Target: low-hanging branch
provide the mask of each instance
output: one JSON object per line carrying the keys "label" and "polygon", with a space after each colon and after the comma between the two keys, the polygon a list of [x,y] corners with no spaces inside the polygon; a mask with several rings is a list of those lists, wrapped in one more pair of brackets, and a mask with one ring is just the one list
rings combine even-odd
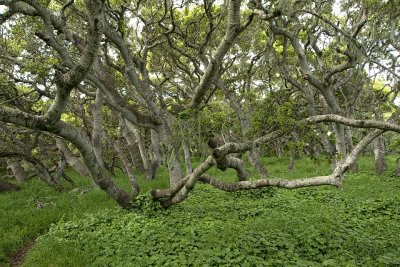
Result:
{"label": "low-hanging branch", "polygon": [[227,192],[232,192],[240,190],[253,189],[270,186],[281,187],[281,188],[292,189],[315,186],[326,185],[331,185],[341,187],[342,185],[341,181],[335,178],[334,174],[327,176],[322,176],[300,179],[295,179],[293,180],[281,178],[275,178],[263,179],[248,181],[226,182],[217,179],[207,174],[204,174],[200,177],[199,181],[210,184],[214,187]]}
{"label": "low-hanging branch", "polygon": [[23,158],[29,162],[35,164],[41,164],[40,160],[37,159],[33,157],[32,156],[25,153],[16,152],[0,151],[0,158],[10,158],[14,157]]}
{"label": "low-hanging branch", "polygon": [[[355,162],[362,151],[376,138],[387,130],[391,128],[392,124],[388,123],[383,130],[377,127],[369,133],[355,146],[353,150],[340,161],[334,171],[329,176],[321,176],[298,179],[293,180],[281,178],[262,179],[250,181],[241,181],[230,183],[219,180],[209,175],[205,174],[212,166],[216,165],[230,153],[244,152],[252,148],[273,140],[283,135],[280,131],[273,132],[257,139],[253,141],[249,141],[244,143],[229,143],[214,149],[212,154],[189,175],[187,176],[172,188],[161,190],[153,189],[150,194],[152,200],[162,199],[161,203],[165,208],[183,201],[194,187],[197,181],[201,181],[209,184],[221,190],[229,192],[248,189],[253,189],[272,186],[291,189],[314,186],[329,185],[338,187],[342,186],[342,180],[345,174],[349,169],[351,165]],[[341,119],[343,117],[338,116],[341,121],[346,121]]]}
{"label": "low-hanging branch", "polygon": [[306,122],[312,123],[329,122],[336,122],[341,123],[348,126],[351,126],[359,128],[372,128],[395,132],[400,133],[400,125],[395,124],[393,123],[380,121],[370,120],[361,120],[351,119],[334,114],[326,114],[324,115],[319,115],[310,117],[304,120]]}
{"label": "low-hanging branch", "polygon": [[152,199],[167,198],[161,201],[164,207],[168,207],[172,205],[183,201],[194,187],[197,181],[201,178],[203,174],[213,166],[222,164],[222,162],[227,161],[226,156],[231,153],[244,152],[261,145],[271,141],[283,135],[282,131],[275,131],[259,138],[255,140],[242,143],[228,143],[220,147],[214,149],[212,154],[189,175],[176,185],[172,188],[167,190],[158,190],[156,189],[152,190],[150,194]]}

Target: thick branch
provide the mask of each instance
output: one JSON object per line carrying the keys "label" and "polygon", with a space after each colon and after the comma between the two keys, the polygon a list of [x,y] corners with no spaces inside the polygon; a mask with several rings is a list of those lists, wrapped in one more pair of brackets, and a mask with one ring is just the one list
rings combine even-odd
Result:
{"label": "thick branch", "polygon": [[372,128],[379,129],[387,131],[393,131],[399,133],[400,133],[400,125],[395,124],[387,122],[378,121],[370,120],[358,120],[346,118],[335,114],[327,114],[325,115],[319,115],[310,117],[304,120],[304,121],[312,123],[327,122],[334,122],[341,123],[345,125],[361,128]]}
{"label": "thick branch", "polygon": [[289,189],[294,189],[298,188],[315,186],[326,185],[331,185],[339,187],[342,186],[340,180],[335,179],[333,175],[308,178],[291,180],[287,179],[278,178],[262,179],[250,181],[240,181],[232,183],[222,181],[212,177],[212,176],[204,174],[199,180],[203,182],[207,183],[221,190],[228,192],[232,192],[240,190],[253,189],[271,186],[284,188]]}
{"label": "thick branch", "polygon": [[90,22],[91,26],[88,35],[87,45],[83,55],[73,69],[66,73],[57,75],[58,84],[56,97],[48,111],[46,118],[49,122],[56,122],[64,111],[66,107],[66,104],[69,98],[70,91],[80,83],[85,77],[93,63],[99,47],[104,25],[104,5],[103,1],[97,0],[89,0],[85,2],[90,15]]}
{"label": "thick branch", "polygon": [[244,29],[240,24],[240,10],[241,0],[230,0],[229,3],[230,6],[228,15],[227,30],[224,37],[222,41],[219,45],[213,57],[210,61],[203,76],[202,77],[199,84],[195,89],[194,95],[192,99],[190,104],[190,108],[197,110],[205,94],[210,89],[213,82],[217,75],[221,65],[224,57],[234,43],[234,42],[237,37]]}
{"label": "thick branch", "polygon": [[55,124],[47,125],[44,117],[30,114],[19,111],[6,107],[0,106],[0,121],[11,123],[31,129],[39,130],[52,133],[62,137],[72,143],[78,148],[94,182],[119,204],[123,207],[128,208],[129,206],[129,201],[131,197],[112,180],[107,176],[105,174],[103,170],[96,160],[91,142],[80,130],[65,122],[59,121]]}

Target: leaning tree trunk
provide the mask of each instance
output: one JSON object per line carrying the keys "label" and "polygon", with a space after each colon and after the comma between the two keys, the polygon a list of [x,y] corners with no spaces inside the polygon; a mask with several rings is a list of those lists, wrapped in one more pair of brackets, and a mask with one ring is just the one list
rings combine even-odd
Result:
{"label": "leaning tree trunk", "polygon": [[143,162],[141,158],[139,149],[137,145],[134,141],[130,134],[130,132],[126,125],[126,123],[123,117],[122,116],[118,116],[121,129],[122,129],[122,134],[127,143],[127,147],[133,163],[135,167],[136,170],[141,174],[145,173],[146,171],[144,167]]}
{"label": "leaning tree trunk", "polygon": [[186,173],[192,173],[192,168],[189,148],[183,135],[181,135],[180,130],[171,130],[174,129],[179,129],[181,126],[174,116],[166,110],[164,111],[165,117],[165,122],[163,126],[158,129],[159,136],[162,141],[166,147],[166,159],[169,173],[170,181],[170,188],[174,187],[182,181],[183,177],[183,169],[182,164],[180,159],[180,155],[183,151],[183,154],[186,166]]}
{"label": "leaning tree trunk", "polygon": [[[352,137],[352,132],[350,127],[348,126],[345,127],[346,141],[347,147],[349,152],[351,152],[354,148]],[[351,170],[354,172],[358,172],[358,165],[357,161],[351,166]]]}
{"label": "leaning tree trunk", "polygon": [[385,149],[384,140],[383,136],[379,136],[379,137],[375,139],[373,143],[374,147],[375,162],[376,172],[378,176],[382,175],[383,173],[387,168],[388,167],[386,161],[386,153]]}
{"label": "leaning tree trunk", "polygon": [[[331,122],[332,128],[335,135],[335,153],[328,155],[331,156],[336,155],[336,159],[332,157],[331,164],[331,168],[333,171],[336,167],[346,155],[346,146],[345,129],[344,125],[337,122]],[[323,93],[319,94],[319,99],[321,104],[324,109],[324,114],[328,114],[332,113],[339,114],[341,113],[336,101],[333,96],[329,88]]]}
{"label": "leaning tree trunk", "polygon": [[146,179],[151,179],[152,175],[152,171],[150,162],[148,157],[146,148],[145,143],[139,130],[129,121],[125,119],[126,124],[128,128],[134,135],[136,139],[139,149],[140,154],[143,164],[143,166],[146,172]]}
{"label": "leaning tree trunk", "polygon": [[7,160],[7,164],[10,169],[11,169],[15,177],[18,182],[27,182],[27,174],[23,167],[21,166],[20,161],[16,158],[10,158],[8,159]]}
{"label": "leaning tree trunk", "polygon": [[278,158],[282,158],[283,154],[282,150],[279,144],[275,144],[274,148],[275,150],[275,154]]}
{"label": "leaning tree trunk", "polygon": [[[236,96],[230,91],[226,89],[221,81],[219,80],[218,85],[221,89],[225,88],[225,93],[227,99],[230,106],[235,112],[239,120],[241,128],[241,133],[244,141],[248,140],[247,136],[251,129],[251,119],[249,115],[250,114],[246,108],[241,103],[237,101]],[[246,156],[250,163],[259,174],[261,178],[265,178],[269,177],[268,172],[265,167],[262,163],[259,151],[257,148],[251,150],[246,152]],[[250,79],[247,84],[250,85]]]}
{"label": "leaning tree trunk", "polygon": [[[247,157],[250,163],[255,169],[259,174],[261,178],[268,178],[269,176],[268,172],[262,163],[260,155],[258,148],[255,148],[251,150],[246,152]],[[240,121],[242,135],[245,141],[248,138],[246,137],[248,133],[251,129],[251,123],[249,115],[249,113],[241,107],[236,107],[235,110]]]}
{"label": "leaning tree trunk", "polygon": [[268,178],[269,176],[268,172],[262,163],[258,148],[255,148],[245,153],[250,163],[255,169],[259,174],[261,178]]}
{"label": "leaning tree trunk", "polygon": [[99,88],[98,90],[97,88],[96,97],[92,110],[93,114],[93,127],[92,138],[93,150],[97,160],[97,161],[103,169],[104,167],[103,153],[102,142],[102,127],[103,123],[102,116],[102,107],[104,100],[104,95]]}
{"label": "leaning tree trunk", "polygon": [[183,149],[184,159],[186,167],[186,175],[188,175],[192,173],[193,171],[193,169],[191,161],[191,155],[190,150],[186,141],[184,140],[183,139],[182,145]]}
{"label": "leaning tree trunk", "polygon": [[127,147],[133,163],[135,167],[136,170],[141,174],[145,173],[146,171],[144,167],[142,159],[140,153],[139,149],[136,143],[134,142],[129,134],[129,131],[125,128],[124,132],[123,132],[125,140],[127,141]]}
{"label": "leaning tree trunk", "polygon": [[[60,152],[59,158],[60,158],[56,172],[54,176],[54,181],[55,179],[56,183],[61,184],[61,178],[64,177],[64,172],[67,164],[65,158],[65,156],[61,153]],[[68,179],[70,180],[67,179],[67,181],[71,182],[72,180]]]}
{"label": "leaning tree trunk", "polygon": [[400,176],[400,158],[398,158],[397,163],[397,165],[396,174]]}
{"label": "leaning tree trunk", "polygon": [[167,161],[170,180],[170,188],[174,187],[183,178],[182,165],[180,161],[179,156],[176,152],[175,149],[169,149],[168,162]]}
{"label": "leaning tree trunk", "polygon": [[[385,149],[384,139],[382,135],[379,136],[379,137],[375,139],[373,143],[373,147],[375,158],[375,162],[376,172],[378,176],[381,176],[383,173],[388,167],[386,161],[386,147]],[[375,117],[376,120],[381,121],[382,117],[380,112],[378,109],[374,109],[374,113]],[[376,101],[374,96],[374,102]]]}
{"label": "leaning tree trunk", "polygon": [[[60,191],[63,189],[63,188],[59,179],[58,182],[51,174],[49,170],[40,162],[38,162],[35,164],[28,162],[28,164],[34,171],[38,177],[48,185],[48,186]],[[61,177],[56,177],[59,178]]]}
{"label": "leaning tree trunk", "polygon": [[123,172],[128,175],[131,186],[133,191],[133,195],[135,195],[136,196],[139,192],[139,187],[136,181],[136,179],[129,160],[121,146],[120,138],[121,136],[122,127],[120,127],[120,131],[118,139],[118,142],[114,142],[104,130],[103,131],[103,135],[102,135],[105,141],[111,148],[116,154],[116,156],[120,159],[122,167]]}
{"label": "leaning tree trunk", "polygon": [[75,170],[83,176],[86,177],[90,176],[90,174],[86,166],[80,161],[78,157],[76,157],[68,147],[67,143],[62,139],[58,137],[55,137],[56,143],[57,146],[64,155],[66,159],[67,164],[68,164]]}
{"label": "leaning tree trunk", "polygon": [[290,156],[290,161],[288,167],[288,171],[291,172],[292,172],[295,164],[295,153],[296,155],[294,148],[292,151],[291,149]]}
{"label": "leaning tree trunk", "polygon": [[[349,126],[345,126],[346,136],[346,141],[349,154],[354,148],[352,132],[352,128]],[[354,119],[355,117],[355,111],[354,109],[355,103],[354,103],[350,105],[348,113],[349,118]],[[358,164],[356,160],[355,163],[351,166],[351,170],[354,172],[358,172]]]}
{"label": "leaning tree trunk", "polygon": [[[151,145],[150,149],[151,163],[151,179],[154,179],[156,175],[158,169],[161,164],[162,159],[160,141],[158,133],[155,130],[151,129]],[[172,163],[176,161],[172,160],[171,163]]]}
{"label": "leaning tree trunk", "polygon": [[339,156],[339,161],[347,154],[346,147],[345,128],[343,124],[338,123],[334,123],[334,127],[336,146],[336,150]]}

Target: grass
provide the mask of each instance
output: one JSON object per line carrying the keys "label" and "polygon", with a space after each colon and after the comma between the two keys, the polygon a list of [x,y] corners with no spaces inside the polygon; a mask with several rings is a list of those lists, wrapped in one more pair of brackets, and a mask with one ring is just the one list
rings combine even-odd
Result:
{"label": "grass", "polygon": [[[140,197],[134,204],[137,208],[132,212],[123,211],[98,188],[90,189],[84,194],[73,192],[73,188],[92,188],[91,182],[81,178],[71,171],[69,175],[77,182],[75,186],[65,185],[66,190],[58,194],[37,181],[31,181],[20,191],[0,195],[0,264],[7,264],[7,255],[20,247],[25,243],[42,235],[33,249],[29,252],[24,266],[106,266],[185,265],[190,263],[196,265],[227,265],[254,266],[258,265],[313,266],[397,266],[400,258],[400,179],[392,175],[395,167],[395,157],[388,157],[389,170],[379,178],[374,173],[373,157],[368,156],[359,159],[360,173],[350,174],[344,179],[344,187],[339,189],[327,186],[294,190],[264,188],[256,190],[226,193],[200,183],[184,202],[165,211],[155,204],[151,204],[146,197]],[[300,178],[328,174],[329,170],[326,162],[317,165],[307,158],[297,160],[293,173],[287,171],[288,158],[264,158],[264,162],[272,177]],[[155,181],[146,181],[138,177],[143,195],[152,188],[168,188],[166,172],[163,168]],[[235,173],[231,171],[222,172],[213,168],[209,172],[226,181],[234,181]],[[128,178],[119,174],[115,180],[125,188],[129,188]],[[48,205],[36,210],[36,199],[46,203],[55,202],[56,206]]]}
{"label": "grass", "polygon": [[[85,216],[94,212],[105,209],[119,209],[118,205],[111,199],[100,189],[94,186],[90,178],[83,178],[73,170],[67,170],[67,174],[76,184],[72,185],[67,182],[63,181],[64,191],[59,193],[55,191],[36,179],[31,179],[27,184],[20,184],[21,190],[3,194],[0,194],[0,267],[8,262],[7,256],[14,252],[25,244],[33,240],[43,233],[47,232],[51,224],[63,220],[68,220]],[[149,191],[152,187],[163,188],[168,188],[168,181],[164,179],[157,179],[153,181],[144,180],[142,176],[137,176],[140,185],[142,193]],[[116,169],[117,175],[115,179],[124,189],[129,190],[129,180]],[[165,168],[161,167],[160,174],[165,176],[166,172]],[[43,203],[45,206],[38,208],[38,202]]]}

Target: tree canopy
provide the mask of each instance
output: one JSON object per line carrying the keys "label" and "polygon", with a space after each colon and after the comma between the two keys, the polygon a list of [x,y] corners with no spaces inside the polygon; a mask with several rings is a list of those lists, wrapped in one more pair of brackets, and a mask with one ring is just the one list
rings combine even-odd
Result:
{"label": "tree canopy", "polygon": [[[0,106],[1,156],[16,171],[21,161],[52,187],[60,189],[66,163],[91,179],[122,207],[129,207],[129,201],[140,193],[132,167],[150,179],[155,177],[160,164],[167,166],[170,178],[170,189],[151,191],[152,200],[160,200],[165,208],[185,199],[199,180],[225,191],[232,191],[272,186],[295,188],[322,185],[341,186],[346,172],[356,168],[357,157],[373,142],[376,157],[381,159],[384,148],[383,132],[400,133],[399,86],[398,58],[400,54],[398,1],[311,1],[285,0],[275,1],[205,0],[201,1],[43,0],[0,0],[3,11],[0,15],[1,34],[0,67]],[[322,153],[332,161],[331,175],[295,180],[268,177],[268,166],[263,166],[260,155],[289,153],[293,156],[300,151],[313,157]],[[206,173],[213,165],[221,170],[236,169],[238,181],[233,183],[223,182]],[[131,192],[124,191],[110,176],[114,167],[118,167],[128,174],[132,188]],[[254,167],[261,179],[249,180],[242,153]],[[194,156],[202,162],[194,168],[190,162]],[[384,168],[384,162],[380,159],[376,169]]]}

